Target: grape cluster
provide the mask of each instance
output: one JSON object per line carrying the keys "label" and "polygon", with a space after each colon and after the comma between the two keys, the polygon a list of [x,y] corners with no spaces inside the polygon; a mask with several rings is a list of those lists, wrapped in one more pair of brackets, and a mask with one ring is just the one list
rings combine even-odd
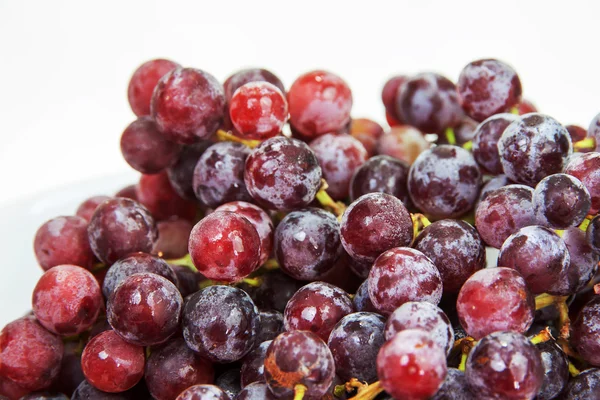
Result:
{"label": "grape cluster", "polygon": [[469,62],[455,82],[439,74],[397,75],[387,81],[381,95],[389,129],[368,118],[351,118],[353,95],[344,79],[323,69],[304,73],[287,89],[270,70],[253,68],[235,72],[223,84],[207,72],[158,58],[141,65],[131,78],[127,96],[136,119],[124,129],[120,144],[124,161],[141,174],[138,182],[110,196],[98,195],[83,201],[73,216],[55,217],[37,229],[33,250],[43,273],[33,291],[31,312],[0,330],[0,399],[145,400],[293,400],[596,399],[600,398],[600,158],[600,113],[586,129],[574,124],[565,126],[523,99],[520,78],[512,67],[494,58]]}

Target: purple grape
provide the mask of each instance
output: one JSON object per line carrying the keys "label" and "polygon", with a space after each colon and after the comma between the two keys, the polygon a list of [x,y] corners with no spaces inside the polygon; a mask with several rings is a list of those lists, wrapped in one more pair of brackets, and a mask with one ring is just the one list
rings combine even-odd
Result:
{"label": "purple grape", "polygon": [[350,183],[350,197],[352,201],[367,193],[380,192],[389,194],[398,198],[408,207],[411,202],[408,192],[407,183],[409,167],[403,162],[390,156],[380,155],[371,158],[356,170]]}
{"label": "purple grape", "polygon": [[535,397],[536,400],[548,400],[556,398],[563,390],[569,379],[569,374],[568,359],[559,346],[553,340],[537,344],[536,346],[540,353],[544,370],[544,376],[543,383],[540,390]]}
{"label": "purple grape", "polygon": [[240,373],[241,379],[241,387],[243,388],[255,382],[265,383],[264,372],[264,362],[268,348],[273,340],[269,340],[260,343],[254,350],[244,357]]}
{"label": "purple grape", "polygon": [[83,374],[81,365],[80,344],[79,342],[66,342],[64,345],[64,350],[61,362],[60,371],[57,377],[54,381],[52,385],[53,390],[63,393],[71,397],[81,382],[85,380],[85,376]]}
{"label": "purple grape", "polygon": [[448,368],[446,377],[442,385],[437,392],[430,400],[475,400],[476,396],[471,391],[468,385],[464,372],[454,368]]}
{"label": "purple grape", "polygon": [[313,281],[323,278],[334,266],[341,254],[342,248],[340,241],[339,224],[334,215],[326,211],[315,208],[310,208],[291,212],[280,222],[275,231],[274,240],[274,252],[282,271],[298,280]]}
{"label": "purple grape", "polygon": [[241,390],[240,377],[240,371],[239,367],[235,367],[227,370],[217,377],[215,381],[215,385],[222,389],[231,399],[235,398]]}
{"label": "purple grape", "polygon": [[196,200],[196,197],[193,186],[193,179],[194,171],[199,159],[208,147],[213,144],[209,141],[204,141],[190,145],[183,146],[178,159],[172,166],[167,169],[167,174],[173,188],[182,198],[189,200]]}
{"label": "purple grape", "polygon": [[206,279],[203,275],[193,270],[187,266],[179,265],[170,265],[177,277],[178,283],[178,288],[183,298],[184,298],[194,293],[199,290],[199,283]]}
{"label": "purple grape", "polygon": [[119,393],[110,393],[101,391],[97,389],[93,386],[87,381],[83,380],[72,395],[71,400],[136,400],[133,396],[133,390],[128,391]]}
{"label": "purple grape", "polygon": [[582,183],[576,178],[570,175],[560,173],[548,176],[540,181],[536,186],[533,197],[533,202],[536,215],[537,221],[541,225],[556,229],[565,229],[571,226],[577,226],[582,223],[589,211],[591,206],[591,199],[588,191]]}
{"label": "purple grape", "polygon": [[573,176],[580,180],[589,192],[591,199],[592,205],[589,211],[590,214],[597,214],[600,210],[600,153],[592,152],[573,159],[568,163],[564,171],[565,173]]}
{"label": "purple grape", "polygon": [[583,308],[576,319],[571,326],[571,334],[572,342],[575,348],[584,360],[590,364],[597,367],[600,366],[600,337],[598,333],[600,329],[600,296],[594,296]]}
{"label": "purple grape", "polygon": [[360,286],[356,292],[353,298],[354,309],[359,312],[377,312],[376,308],[373,305],[370,299],[368,289],[368,279],[366,279]]}
{"label": "purple grape", "polygon": [[[514,183],[505,175],[501,174],[503,175],[498,175],[494,177],[482,186],[479,197],[478,203],[486,198],[489,193],[495,190]],[[477,209],[478,204],[474,207]]]}
{"label": "purple grape", "polygon": [[257,287],[251,287],[243,282],[238,286],[249,294],[259,309],[264,310],[275,310],[282,313],[285,309],[286,305],[289,300],[304,283],[297,281],[291,277],[283,273],[279,269],[266,272],[261,277],[261,284]]}
{"label": "purple grape", "polygon": [[385,319],[381,315],[365,312],[358,312],[347,315],[338,322],[329,336],[328,346],[332,353],[336,368],[336,374],[344,381],[348,381],[353,377],[362,382],[367,382],[371,383],[377,380],[376,362],[378,351],[385,341],[384,334]]}
{"label": "purple grape", "polygon": [[518,120],[511,123],[504,131],[498,142],[498,149],[504,172],[509,178],[515,182],[533,186],[547,176],[561,172],[565,166],[567,158],[573,153],[572,144],[567,130],[556,120],[548,116],[537,113],[525,114]]}
{"label": "purple grape", "polygon": [[280,79],[274,74],[268,70],[255,68],[251,68],[249,69],[239,70],[227,78],[223,85],[226,99],[228,103],[237,89],[247,83],[254,82],[267,82],[276,86],[281,92],[285,94],[285,89]]}
{"label": "purple grape", "polygon": [[498,150],[498,142],[504,131],[512,122],[519,120],[519,117],[513,114],[505,113],[501,113],[490,117],[477,126],[473,143],[473,155],[478,164],[485,170],[495,175],[502,174],[503,169]]}
{"label": "purple grape", "polygon": [[31,393],[27,395],[20,398],[19,400],[69,400],[69,398],[65,395],[61,393],[56,393],[45,391],[43,392],[39,392]]}
{"label": "purple grape", "polygon": [[436,218],[450,218],[462,215],[470,210],[474,205],[477,199],[481,182],[481,173],[478,166],[473,157],[468,151],[456,146],[446,145],[441,145],[420,154],[411,167],[408,179],[408,187],[411,198],[416,207],[423,212]]}
{"label": "purple grape", "polygon": [[177,396],[176,400],[230,400],[230,397],[222,390],[218,386],[203,384],[205,385],[198,385],[192,386],[188,388],[182,392]]}
{"label": "purple grape", "polygon": [[589,245],[596,254],[600,254],[600,216],[595,216],[590,222],[586,231],[586,239]]}
{"label": "purple grape", "polygon": [[581,373],[575,378],[571,379],[565,391],[563,392],[562,397],[567,400],[577,400],[582,399],[597,400],[600,389],[600,369],[596,368],[591,368]]}
{"label": "purple grape", "polygon": [[262,382],[254,382],[243,389],[235,398],[235,400],[276,400],[277,398],[270,392],[266,383]]}
{"label": "purple grape", "polygon": [[565,291],[571,294],[575,294],[584,288],[596,274],[598,270],[598,263],[600,259],[600,255],[594,251],[586,240],[586,234],[580,229],[576,227],[571,227],[564,231],[562,238],[566,245],[570,256],[570,264],[567,271],[568,279],[564,281],[562,286],[566,287]]}
{"label": "purple grape", "polygon": [[157,226],[158,232],[158,239],[155,244],[151,254],[155,255],[159,255],[167,259],[175,259],[180,258],[186,255],[188,251],[188,245],[190,233],[193,227],[192,223],[184,219],[176,218],[158,222]]}
{"label": "purple grape", "polygon": [[283,332],[283,325],[284,321],[283,314],[278,311],[272,310],[266,311],[260,311],[260,323],[259,332],[256,341],[257,343],[261,343],[265,341],[272,340],[282,332]]}
{"label": "purple grape", "polygon": [[596,151],[600,151],[600,114],[599,112],[591,121],[587,131],[587,135],[588,137],[592,137],[595,139],[596,145]]}

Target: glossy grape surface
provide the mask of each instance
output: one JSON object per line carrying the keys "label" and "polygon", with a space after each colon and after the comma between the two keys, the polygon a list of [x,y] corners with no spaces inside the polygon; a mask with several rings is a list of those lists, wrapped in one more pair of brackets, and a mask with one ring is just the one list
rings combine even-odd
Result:
{"label": "glossy grape surface", "polygon": [[537,400],[549,400],[558,396],[567,384],[570,376],[567,357],[559,346],[552,340],[550,341],[541,343],[536,345],[540,353],[544,369],[544,377],[542,386],[536,396]]}
{"label": "glossy grape surface", "polygon": [[283,84],[279,78],[269,70],[256,68],[251,68],[249,69],[239,70],[227,78],[223,85],[226,98],[228,103],[237,89],[245,84],[252,82],[267,82],[275,86],[283,93],[285,93],[285,89]]}
{"label": "glossy grape surface", "polygon": [[592,365],[596,366],[600,366],[600,337],[598,334],[600,327],[600,297],[596,296],[584,306],[577,318],[573,323],[571,327],[572,331],[571,333],[574,346],[583,359]]}
{"label": "glossy grape surface", "polygon": [[548,176],[540,181],[536,186],[533,197],[534,208],[536,213],[537,222],[541,225],[556,229],[565,229],[571,226],[578,226],[586,218],[591,206],[591,199],[588,191],[582,183],[576,178],[570,175],[560,173]]}
{"label": "glossy grape surface", "polygon": [[377,312],[376,308],[373,305],[370,299],[368,291],[368,279],[365,279],[356,292],[352,300],[356,311],[361,312]]}
{"label": "glossy grape surface", "polygon": [[264,362],[268,348],[272,341],[268,340],[260,343],[254,350],[244,357],[240,373],[241,377],[241,384],[242,388],[247,386],[255,382],[265,383],[264,372]]}
{"label": "glossy grape surface", "polygon": [[498,151],[498,142],[504,131],[512,122],[516,121],[520,118],[514,114],[502,113],[489,117],[478,125],[475,132],[475,136],[473,140],[473,154],[475,159],[480,166],[492,174],[503,174],[503,168]]}
{"label": "glossy grape surface", "polygon": [[230,400],[229,396],[222,390],[218,387],[213,385],[196,385],[187,389],[181,393],[177,396],[176,400]]}
{"label": "glossy grape surface", "polygon": [[408,78],[407,76],[403,75],[394,76],[387,80],[382,89],[381,98],[387,114],[393,115],[395,119],[401,122],[400,116],[396,113],[397,107],[397,94],[400,87]]}
{"label": "glossy grape surface", "polygon": [[576,227],[570,227],[563,232],[562,238],[566,245],[570,256],[570,264],[567,270],[567,279],[559,286],[569,293],[576,293],[583,289],[591,280],[596,274],[598,270],[598,264],[600,257],[600,253],[594,251],[590,245],[586,240],[586,233]]}

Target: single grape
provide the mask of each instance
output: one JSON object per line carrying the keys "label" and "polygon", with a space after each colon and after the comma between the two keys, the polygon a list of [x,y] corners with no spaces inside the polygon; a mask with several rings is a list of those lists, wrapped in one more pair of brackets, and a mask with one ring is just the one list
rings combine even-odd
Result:
{"label": "single grape", "polygon": [[435,222],[425,228],[416,239],[413,245],[415,249],[420,251],[428,257],[438,269],[442,277],[444,292],[449,293],[457,293],[465,281],[475,272],[486,267],[486,256],[484,244],[476,229],[466,222],[459,220],[452,220],[448,219]]}
{"label": "single grape", "polygon": [[514,399],[533,399],[540,389],[544,379],[544,368],[540,352],[525,336],[515,332],[496,332],[482,338],[468,355],[465,374],[470,387],[479,398]]}
{"label": "single grape", "polygon": [[139,118],[130,124],[123,133],[120,140],[120,144],[121,152],[125,160],[133,169],[144,174],[155,174],[165,169],[170,166],[177,160],[181,147],[179,144],[168,141],[158,129],[151,117],[146,115]]}
{"label": "single grape", "polygon": [[44,271],[46,271],[58,265],[70,264],[79,266],[90,270],[94,262],[94,253],[92,252],[88,238],[87,229],[88,224],[86,220],[77,216],[60,216],[52,219],[43,224],[36,233],[34,241],[34,251],[38,262]]}
{"label": "single grape", "polygon": [[196,385],[189,388],[182,392],[177,396],[176,400],[230,400],[230,397],[222,390],[218,387],[213,385]]}
{"label": "single grape", "polygon": [[101,391],[97,389],[93,386],[87,381],[83,380],[72,395],[71,400],[137,400],[133,397],[134,393],[134,389],[128,391],[117,393],[110,393]]}
{"label": "single grape", "polygon": [[112,198],[108,196],[98,195],[100,196],[94,196],[87,199],[81,203],[76,212],[76,216],[80,217],[84,219],[89,223],[91,219],[93,214],[99,205],[106,201]]}
{"label": "single grape", "polygon": [[17,385],[29,391],[42,389],[49,386],[59,373],[64,348],[61,339],[46,330],[33,317],[24,317],[7,324],[0,332],[0,376],[12,381]]}
{"label": "single grape", "polygon": [[365,312],[358,312],[347,315],[336,324],[328,339],[328,346],[332,353],[336,368],[336,373],[345,383],[354,377],[362,382],[372,383],[377,380],[376,362],[378,351],[385,341],[384,334],[385,319],[381,315]]}
{"label": "single grape", "polygon": [[304,283],[296,280],[277,269],[277,270],[268,271],[261,276],[261,284],[257,287],[252,287],[242,282],[239,286],[249,294],[259,309],[264,310],[275,310],[283,313],[289,300]]}
{"label": "single grape", "polygon": [[503,168],[498,151],[498,142],[504,131],[512,122],[520,120],[518,116],[508,113],[502,113],[491,116],[477,126],[473,143],[473,155],[478,164],[485,170],[495,175],[503,174]]}
{"label": "single grape", "polygon": [[114,263],[108,270],[103,282],[102,291],[107,301],[119,283],[120,283],[128,277],[136,273],[151,273],[156,274],[172,282],[173,284],[178,285],[178,280],[176,274],[166,261],[160,258],[143,253],[134,253]]}
{"label": "single grape", "polygon": [[196,197],[205,205],[213,208],[225,203],[238,200],[245,201],[252,201],[244,183],[244,170],[246,160],[251,151],[248,147],[241,143],[229,142],[219,142],[207,148],[200,158],[194,170],[193,179],[193,186]]}
{"label": "single grape", "polygon": [[479,199],[477,205],[476,203],[476,210],[479,202],[486,198],[489,193],[495,190],[514,183],[503,174],[494,177],[485,183],[482,187],[479,195]]}
{"label": "single grape", "polygon": [[448,368],[446,377],[442,385],[437,392],[430,400],[475,400],[476,396],[471,391],[468,385],[464,372],[454,368]]}
{"label": "single grape", "polygon": [[115,197],[120,197],[130,199],[136,201],[137,201],[136,185],[129,185],[125,187],[124,187],[116,193],[115,192]]}
{"label": "single grape", "polygon": [[486,197],[481,200],[477,206],[475,213],[475,226],[482,238],[488,245],[499,249],[508,237],[522,228],[535,224],[535,217],[532,200],[534,192],[532,188],[522,185],[515,185],[511,184],[489,192]]}
{"label": "single grape", "polygon": [[456,87],[452,82],[443,76],[433,73],[422,73],[406,80],[399,88],[396,95],[396,114],[407,124],[415,127],[423,132],[430,133],[440,132],[459,123],[464,114],[459,103]]}
{"label": "single grape", "polygon": [[260,237],[252,224],[243,216],[227,211],[212,212],[195,225],[190,235],[189,250],[192,261],[199,272],[208,278],[219,281],[232,282],[241,280],[256,270],[259,266],[261,247]]}
{"label": "single grape", "polygon": [[366,279],[360,286],[357,290],[353,298],[353,304],[356,311],[361,312],[377,312],[376,308],[373,305],[370,299],[368,291],[368,279]]}
{"label": "single grape", "polygon": [[136,116],[150,115],[150,105],[153,92],[156,85],[160,79],[167,73],[173,69],[179,67],[179,64],[169,60],[163,59],[155,59],[146,62],[137,68],[130,80],[128,87],[128,97],[129,103],[133,111]]}
{"label": "single grape", "polygon": [[220,388],[232,399],[234,399],[242,389],[241,390],[240,377],[240,371],[239,367],[234,367],[227,370],[217,377],[215,381],[215,385]]}
{"label": "single grape", "polygon": [[258,204],[268,209],[289,210],[306,206],[312,202],[321,185],[322,171],[317,158],[311,149],[304,143],[298,140],[284,137],[274,137],[263,142],[251,153],[246,162],[244,178],[247,190]]}
{"label": "single grape", "polygon": [[535,398],[537,400],[548,400],[556,398],[563,390],[569,379],[569,374],[568,359],[559,346],[553,340],[537,344],[536,346],[540,353],[544,370],[544,374],[543,383]]}
{"label": "single grape", "polygon": [[586,240],[586,233],[576,227],[572,227],[565,230],[561,236],[566,245],[570,256],[570,264],[567,271],[567,275],[568,279],[564,280],[560,287],[566,287],[564,291],[569,293],[574,294],[585,288],[585,287],[592,279],[596,274],[598,270],[598,263],[600,259],[600,254],[594,252],[592,248]]}
{"label": "single grape", "polygon": [[600,329],[600,296],[594,296],[583,308],[571,326],[571,337],[573,345],[583,359],[590,364],[594,366],[600,366],[600,337],[598,333]]}
{"label": "single grape", "polygon": [[427,332],[417,329],[408,329],[400,332],[382,346],[377,357],[377,370],[380,381],[385,391],[396,399],[419,400],[428,399],[436,393],[445,380],[447,372],[445,351],[440,347],[436,343]]}
{"label": "single grape", "polygon": [[294,331],[283,333],[273,340],[267,351],[264,364],[264,376],[270,391],[278,398],[284,397],[289,398],[293,397],[294,390],[297,385],[302,385],[306,387],[305,397],[313,397],[320,398],[327,393],[335,375],[335,367],[333,357],[327,345],[315,334],[305,331]]}
{"label": "single grape", "polygon": [[334,215],[324,210],[313,208],[290,212],[280,223],[275,231],[274,240],[274,252],[282,271],[296,279],[310,281],[320,279],[332,269],[341,254],[342,248],[340,241],[339,224]]}
{"label": "single grape", "polygon": [[173,189],[183,198],[189,200],[197,201],[193,186],[193,177],[195,168],[201,156],[212,143],[208,141],[202,141],[191,145],[183,146],[178,159],[172,166],[167,169],[167,173]]}
{"label": "single grape", "polygon": [[205,139],[215,133],[224,117],[226,105],[223,86],[211,75],[203,71],[196,69],[179,67],[172,70],[159,80],[153,94],[151,104],[151,114],[161,132],[170,140],[178,143],[189,144]]}
{"label": "single grape", "polygon": [[259,332],[256,341],[258,343],[263,343],[261,342],[272,340],[282,332],[284,331],[284,318],[282,313],[278,311],[274,310],[261,310],[260,313],[260,323]]}
{"label": "single grape", "polygon": [[578,226],[585,219],[591,206],[591,199],[588,191],[582,183],[576,178],[570,175],[559,173],[547,177],[541,180],[536,186],[533,197],[533,203],[538,224],[556,229],[565,229],[571,226]]}
{"label": "single grape", "polygon": [[518,112],[518,115],[522,115],[538,111],[537,107],[530,101],[526,99],[523,98],[520,103],[515,106]]}
{"label": "single grape", "polygon": [[308,137],[316,137],[323,134],[341,129],[349,122],[351,109],[353,100],[351,91],[347,84],[339,77],[329,72],[316,70],[302,75],[292,84],[287,95],[290,115],[290,123],[302,134]]}
{"label": "single grape", "polygon": [[407,76],[403,75],[392,76],[389,80],[387,80],[382,89],[381,99],[387,114],[391,115],[400,123],[402,123],[401,116],[397,112],[397,94],[402,84],[409,79]]}
{"label": "single grape", "polygon": [[76,335],[90,328],[94,323],[103,305],[101,289],[93,275],[88,271],[77,266],[67,265],[61,265],[48,270],[39,280],[33,292],[32,307],[37,320],[48,330],[58,335],[67,336]]}
{"label": "single grape", "polygon": [[498,149],[504,173],[513,181],[531,186],[535,185],[545,177],[553,174],[562,172],[568,157],[572,154],[573,148],[568,132],[559,122],[548,116],[537,113],[532,113],[524,116],[510,124],[504,131],[498,142]]}
{"label": "single grape", "polygon": [[106,264],[110,264],[131,253],[139,251],[144,252],[150,252],[157,239],[158,233],[155,222],[148,210],[133,200],[118,197],[107,201],[100,205],[94,214],[87,228],[90,246],[97,258]]}
{"label": "single grape", "polygon": [[410,165],[416,160],[419,155],[431,147],[431,145],[427,140],[421,131],[413,127],[406,125],[395,126],[378,138],[377,149],[378,154],[393,157]]}
{"label": "single grape", "polygon": [[288,117],[288,105],[285,97],[281,90],[274,85],[264,81],[262,82],[249,82],[239,87],[234,93],[229,102],[229,113],[231,121],[236,130],[236,134],[243,138],[260,140],[264,140],[274,136],[280,133]]}
{"label": "single grape", "polygon": [[[60,372],[53,382],[51,387],[54,391],[66,394],[67,396],[71,397],[76,389],[85,378],[82,371],[81,364],[81,351],[79,342],[64,342],[64,350],[60,367]],[[2,393],[1,388],[0,393]]]}
{"label": "single grape", "polygon": [[572,142],[574,143],[583,140],[587,137],[587,130],[577,125],[566,125],[565,128],[569,133]]}
{"label": "single grape", "polygon": [[575,177],[581,181],[588,191],[590,195],[592,204],[589,213],[593,215],[598,213],[600,210],[600,153],[593,152],[591,153],[587,153],[570,161],[565,168],[564,172]]}
{"label": "single grape", "polygon": [[284,312],[284,327],[286,331],[310,331],[316,334],[325,341],[338,321],[348,314],[354,312],[354,307],[352,301],[347,293],[340,289],[324,282],[312,282],[298,290],[289,301]]}
{"label": "single grape", "polygon": [[524,278],[515,270],[503,267],[483,269],[473,274],[465,283],[459,293],[456,303],[456,309],[461,324],[467,333],[477,339],[498,331],[512,331],[524,333],[528,330],[534,320],[535,308],[534,298],[527,286]]}
{"label": "single grape", "polygon": [[585,371],[584,371],[577,376],[571,379],[565,391],[563,392],[562,397],[567,400],[577,400],[582,399],[597,400],[600,398],[598,395],[600,392],[600,369],[596,368],[591,368]]}
{"label": "single grape", "polygon": [[521,102],[522,89],[519,77],[512,67],[498,60],[492,59],[484,59],[470,62],[461,72],[458,82],[457,89],[462,107],[469,116],[477,121],[482,121],[495,114],[506,112]]}
{"label": "single grape", "polygon": [[285,89],[280,79],[273,73],[265,69],[252,68],[238,71],[227,78],[224,84],[224,91],[227,102],[229,103],[236,90],[245,84],[252,82],[267,82],[275,86],[283,93],[285,93]]}
{"label": "single grape", "polygon": [[406,163],[389,156],[379,155],[369,159],[361,166],[357,168],[350,182],[350,197],[352,201],[367,193],[380,192],[394,196],[401,200],[407,207],[411,202],[408,192],[407,183],[409,167]]}
{"label": "single grape", "polygon": [[183,302],[181,295],[176,286],[166,279],[158,275],[150,273],[136,273],[126,278],[116,286],[107,303],[107,317],[110,324],[116,333],[128,342],[140,346],[147,346],[159,344],[165,342],[178,330]]}
{"label": "single grape", "polygon": [[185,298],[190,295],[198,291],[200,282],[204,281],[206,279],[203,275],[192,269],[187,266],[179,265],[170,265],[177,277],[178,282],[177,286],[185,303]]}
{"label": "single grape", "polygon": [[365,118],[359,118],[355,119],[352,119],[349,134],[360,142],[364,147],[367,153],[367,159],[377,154],[377,140],[384,134],[383,128],[375,121]]}
{"label": "single grape", "polygon": [[274,232],[274,227],[273,222],[268,214],[261,208],[253,204],[241,201],[236,201],[224,204],[216,208],[215,211],[227,211],[236,213],[246,218],[255,228],[259,236],[261,243],[260,259],[259,264],[260,265],[264,264],[271,254],[273,248]]}
{"label": "single grape", "polygon": [[522,275],[533,294],[549,293],[560,295],[565,295],[569,293],[561,285],[567,277],[567,273],[570,263],[570,256],[565,243],[558,235],[551,230],[540,226],[530,226],[521,229],[509,237],[501,247],[498,259],[498,265],[515,269]]}
{"label": "single grape", "polygon": [[595,253],[600,254],[600,216],[595,216],[590,222],[586,231],[586,239],[589,245]]}
{"label": "single grape", "polygon": [[413,238],[413,225],[411,217],[403,203],[395,197],[384,193],[370,193],[360,197],[347,208],[343,215],[340,228],[341,241],[344,248],[352,258],[364,263],[372,263],[381,253],[392,248],[409,245]]}
{"label": "single grape", "polygon": [[163,172],[152,175],[142,175],[136,188],[138,202],[145,207],[157,221],[167,220],[173,218],[180,218],[192,221],[195,219],[197,212],[195,202],[182,198],[173,188],[167,174],[164,170]]}
{"label": "single grape", "polygon": [[159,348],[153,348],[146,363],[145,370],[145,381],[153,398],[157,400],[175,400],[179,393],[194,385],[201,384],[212,384],[214,380],[214,374],[213,365],[189,349],[182,338],[176,338]]}
{"label": "single grape", "polygon": [[264,372],[264,362],[268,348],[273,340],[268,340],[260,343],[254,350],[244,357],[240,373],[241,379],[241,387],[243,388],[255,382],[265,383]]}
{"label": "single grape", "polygon": [[87,381],[97,389],[105,392],[114,393],[123,392],[135,386],[143,378],[145,358],[143,347],[137,346],[129,343],[120,338],[114,331],[106,331],[93,338],[86,346],[82,355],[82,369]]}
{"label": "single grape", "polygon": [[266,383],[262,382],[254,382],[243,389],[235,398],[235,400],[276,400],[277,398],[270,392]]}
{"label": "single grape", "polygon": [[428,302],[411,302],[405,303],[399,307],[389,316],[385,325],[385,339],[390,340],[399,332],[408,329],[421,329],[431,334],[431,338],[443,349],[449,354],[452,349],[454,342],[454,332],[447,316],[440,308],[435,305]]}
{"label": "single grape", "polygon": [[421,153],[410,169],[408,179],[408,187],[411,198],[416,207],[422,211],[436,218],[450,218],[462,215],[469,211],[474,205],[479,193],[479,188],[481,184],[481,173],[473,157],[468,151],[456,146],[448,145],[441,145]]}
{"label": "single grape", "polygon": [[434,264],[422,252],[406,247],[398,247],[386,251],[377,258],[369,274],[369,281],[368,286],[370,299],[377,310],[384,315],[388,315],[403,304],[410,301],[426,301],[436,305],[440,302],[443,289],[441,276]]}
{"label": "single grape", "polygon": [[193,225],[190,221],[179,218],[157,222],[158,238],[152,250],[152,255],[159,255],[167,259],[175,259],[180,258],[186,255],[188,251],[188,246],[189,238]]}
{"label": "single grape", "polygon": [[184,339],[189,347],[207,359],[218,362],[232,362],[240,359],[254,348],[259,322],[259,315],[256,307],[249,296],[243,291],[233,287],[216,285],[205,288],[191,295],[184,308],[182,324]]}

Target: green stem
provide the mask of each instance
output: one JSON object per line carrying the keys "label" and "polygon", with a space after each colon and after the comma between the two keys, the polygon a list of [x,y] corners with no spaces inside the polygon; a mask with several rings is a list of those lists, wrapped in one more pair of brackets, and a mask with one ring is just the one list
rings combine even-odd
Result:
{"label": "green stem", "polygon": [[596,142],[594,137],[588,137],[580,141],[573,143],[573,147],[575,151],[586,150],[594,150],[596,147]]}
{"label": "green stem", "polygon": [[448,144],[452,145],[456,145],[457,142],[456,139],[455,133],[453,128],[449,127],[448,129],[447,127],[444,134]]}
{"label": "green stem", "polygon": [[257,147],[261,142],[260,140],[243,139],[236,136],[229,132],[221,129],[217,131],[216,135],[219,141],[229,141],[234,142],[241,143],[251,148]]}
{"label": "green stem", "polygon": [[322,206],[335,214],[340,219],[346,209],[345,203],[334,201],[326,191],[328,187],[327,183],[323,178],[321,187],[315,196],[317,200]]}
{"label": "green stem", "polygon": [[545,328],[545,329],[541,331],[530,339],[530,342],[535,345],[546,342],[552,339],[554,339],[553,338],[548,327]]}
{"label": "green stem", "polygon": [[190,254],[189,253],[184,256],[178,259],[174,259],[166,260],[165,261],[170,264],[185,266],[191,269],[196,272],[198,272],[197,269],[193,263],[192,259]]}

